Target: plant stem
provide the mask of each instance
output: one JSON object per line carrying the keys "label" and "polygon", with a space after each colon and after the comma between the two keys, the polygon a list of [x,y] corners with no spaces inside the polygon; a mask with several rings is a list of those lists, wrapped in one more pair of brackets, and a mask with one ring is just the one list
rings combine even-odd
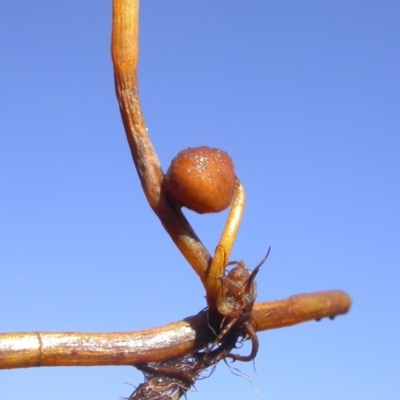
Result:
{"label": "plant stem", "polygon": [[[108,333],[76,333],[66,332],[48,333],[44,332],[24,333],[6,333],[0,334],[0,369],[23,368],[45,366],[79,366],[132,365],[158,361],[183,355],[202,348],[213,338],[207,323],[207,310],[198,314],[165,326],[136,332]],[[319,320],[327,317],[332,318],[338,315],[347,313],[351,305],[351,299],[347,294],[341,291],[328,291],[298,295],[282,300],[254,304],[253,317],[258,331],[285,327],[313,320]]]}
{"label": "plant stem", "polygon": [[163,172],[158,157],[150,140],[140,106],[137,81],[138,43],[138,22],[139,0],[113,0],[113,21],[111,50],[114,70],[115,87],[125,131],[135,166],[140,179],[143,190],[151,207],[178,248],[203,282],[205,282],[207,269],[211,261],[211,256],[195,233],[179,207],[168,198],[163,188]]}

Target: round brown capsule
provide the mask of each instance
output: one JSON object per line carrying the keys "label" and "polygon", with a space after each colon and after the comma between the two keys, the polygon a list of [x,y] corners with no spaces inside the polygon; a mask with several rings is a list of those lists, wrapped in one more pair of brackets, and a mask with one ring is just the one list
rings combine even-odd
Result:
{"label": "round brown capsule", "polygon": [[236,178],[234,170],[234,166],[231,157],[225,152],[218,149],[203,146],[195,148],[189,148],[180,152],[173,160],[165,176],[164,181],[165,187],[170,197],[179,204],[199,213],[208,213],[219,212],[225,209],[231,204],[234,192]]}

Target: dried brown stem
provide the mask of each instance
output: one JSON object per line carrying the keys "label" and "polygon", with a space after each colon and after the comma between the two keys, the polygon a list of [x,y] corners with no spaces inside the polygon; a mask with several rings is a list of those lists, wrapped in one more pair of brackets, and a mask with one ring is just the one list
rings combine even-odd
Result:
{"label": "dried brown stem", "polygon": [[[157,328],[137,332],[115,333],[69,333],[65,332],[53,333],[6,333],[0,334],[0,369],[36,367],[41,366],[88,366],[111,365],[131,365],[163,360],[168,358],[180,356],[202,348],[213,339],[207,323],[207,311],[197,314],[181,321]],[[327,291],[293,296],[283,300],[255,304],[253,310],[253,317],[258,331],[285,327],[313,320],[318,320],[347,313],[351,305],[351,299],[347,294],[341,291]]]}
{"label": "dried brown stem", "polygon": [[130,149],[144,192],[149,203],[173,241],[204,283],[206,278],[206,271],[211,261],[211,256],[195,233],[178,206],[167,197],[163,189],[163,172],[158,157],[150,140],[140,106],[137,81],[138,41],[138,22],[139,0],[113,0],[113,23],[111,48],[114,71],[116,93],[125,130]]}

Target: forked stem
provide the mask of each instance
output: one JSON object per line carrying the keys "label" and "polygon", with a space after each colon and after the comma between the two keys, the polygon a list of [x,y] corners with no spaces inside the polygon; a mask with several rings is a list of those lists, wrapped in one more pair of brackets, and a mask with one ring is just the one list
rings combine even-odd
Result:
{"label": "forked stem", "polygon": [[[163,188],[164,175],[159,160],[150,140],[140,106],[137,83],[138,39],[138,22],[139,0],[113,0],[112,54],[116,93],[127,138],[139,178],[149,204],[178,248],[199,276],[207,292],[207,300],[211,312],[215,311],[215,307],[221,300],[221,280],[234,243],[243,212],[245,197],[244,190],[239,181],[236,186],[235,199],[213,260],[208,252],[184,216],[179,206],[169,199]],[[52,366],[134,365],[158,361],[187,354],[201,349],[214,339],[208,324],[208,312],[204,311],[182,321],[162,327],[140,332],[114,333],[6,333],[0,334],[0,369]],[[351,298],[341,290],[293,296],[284,300],[255,304],[250,312],[257,331],[284,327],[308,321],[347,313],[351,305]]]}

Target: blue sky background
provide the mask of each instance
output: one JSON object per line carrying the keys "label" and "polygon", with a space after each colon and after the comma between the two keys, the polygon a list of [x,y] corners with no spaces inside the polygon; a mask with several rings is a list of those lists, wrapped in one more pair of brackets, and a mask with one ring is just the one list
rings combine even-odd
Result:
{"label": "blue sky background", "polygon": [[[400,278],[399,267],[400,71],[400,4],[396,1],[180,1],[154,0],[141,2],[140,90],[143,109],[152,139],[165,170],[177,152],[189,146],[207,145],[227,150],[235,161],[236,171],[247,191],[247,209],[231,258],[255,267],[271,245],[272,254],[258,276],[259,300],[273,300],[299,293],[333,289],[345,289],[355,301],[350,315],[263,333],[255,372],[251,363],[234,365],[251,377],[261,396],[244,379],[234,376],[222,362],[213,376],[196,384],[197,392],[188,394],[188,399],[397,399],[400,368],[400,328],[397,312]],[[131,159],[115,99],[110,54],[111,2],[88,1],[21,1],[0,3],[1,60],[0,67],[0,208],[0,331],[127,331],[153,327],[193,315],[205,306],[203,288],[146,203]],[[143,378],[133,367],[100,367],[92,368],[48,368],[0,371],[0,397],[8,400],[37,399],[115,400],[128,395]],[[189,212],[185,213],[211,252],[215,247],[227,214],[199,216]]]}

